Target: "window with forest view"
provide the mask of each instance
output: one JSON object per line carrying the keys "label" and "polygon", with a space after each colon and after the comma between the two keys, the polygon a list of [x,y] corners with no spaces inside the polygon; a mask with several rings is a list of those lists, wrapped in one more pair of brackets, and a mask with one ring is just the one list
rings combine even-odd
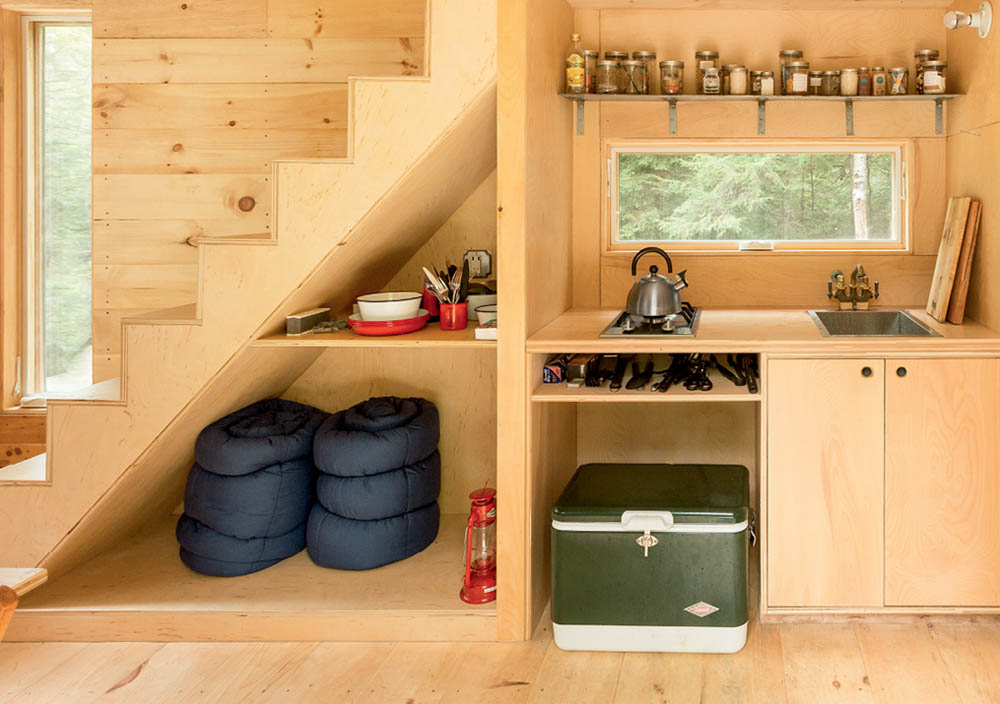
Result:
{"label": "window with forest view", "polygon": [[613,218],[613,241],[618,244],[673,241],[732,243],[734,248],[742,241],[771,241],[778,247],[792,248],[803,243],[871,243],[878,246],[901,242],[898,200],[901,193],[899,159],[901,150],[871,151],[821,151],[817,144],[814,151],[739,151],[727,152],[647,150],[613,150],[612,155],[617,187],[614,197],[617,218]]}
{"label": "window with forest view", "polygon": [[74,21],[54,21],[40,20],[26,23],[29,58],[26,79],[29,90],[27,144],[28,214],[26,224],[26,316],[24,393],[29,395],[68,391],[90,385],[92,377],[91,172],[91,25]]}

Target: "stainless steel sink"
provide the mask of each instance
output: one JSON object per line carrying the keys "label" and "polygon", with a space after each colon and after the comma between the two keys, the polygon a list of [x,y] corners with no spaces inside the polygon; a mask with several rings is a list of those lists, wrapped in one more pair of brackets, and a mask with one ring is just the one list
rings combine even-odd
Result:
{"label": "stainless steel sink", "polygon": [[821,311],[811,310],[807,312],[816,324],[823,336],[882,337],[921,336],[940,336],[940,334],[928,328],[904,311]]}

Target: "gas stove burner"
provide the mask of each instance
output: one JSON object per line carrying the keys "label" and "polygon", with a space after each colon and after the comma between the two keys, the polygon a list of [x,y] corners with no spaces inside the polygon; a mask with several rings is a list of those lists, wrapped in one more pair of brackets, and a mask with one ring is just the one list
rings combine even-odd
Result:
{"label": "gas stove burner", "polygon": [[601,333],[600,337],[616,337],[621,336],[644,337],[652,337],[675,336],[690,337],[695,336],[700,315],[700,311],[689,303],[684,302],[680,313],[662,318],[637,318],[624,311]]}

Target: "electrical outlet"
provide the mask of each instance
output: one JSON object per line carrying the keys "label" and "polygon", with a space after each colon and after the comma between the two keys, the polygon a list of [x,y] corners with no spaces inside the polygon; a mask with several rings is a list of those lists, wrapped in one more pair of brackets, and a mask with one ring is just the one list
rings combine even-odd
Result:
{"label": "electrical outlet", "polygon": [[469,262],[470,276],[473,278],[484,278],[489,276],[492,272],[492,253],[488,250],[469,250],[464,253],[464,260]]}

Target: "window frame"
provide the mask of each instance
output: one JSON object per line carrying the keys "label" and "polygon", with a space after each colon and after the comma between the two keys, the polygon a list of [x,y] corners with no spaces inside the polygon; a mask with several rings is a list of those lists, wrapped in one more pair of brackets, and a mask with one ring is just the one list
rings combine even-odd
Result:
{"label": "window frame", "polygon": [[[913,140],[903,139],[843,140],[794,139],[774,140],[688,140],[684,139],[660,140],[619,140],[603,140],[602,151],[606,173],[602,203],[602,238],[604,254],[633,253],[646,246],[659,246],[687,253],[716,254],[791,254],[837,252],[892,253],[906,254],[912,252],[911,212],[914,194],[908,177],[912,169],[914,154]],[[895,158],[894,170],[893,227],[899,238],[892,240],[764,240],[771,248],[741,248],[741,244],[758,240],[661,240],[617,241],[618,219],[618,154],[635,152],[666,153],[761,153],[772,152],[795,153],[891,153]]]}

